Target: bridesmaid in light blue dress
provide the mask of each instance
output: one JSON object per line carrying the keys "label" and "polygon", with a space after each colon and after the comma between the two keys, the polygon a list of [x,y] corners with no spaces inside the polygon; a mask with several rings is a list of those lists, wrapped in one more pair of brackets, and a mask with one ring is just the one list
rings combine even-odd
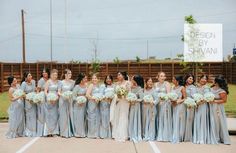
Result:
{"label": "bridesmaid in light blue dress", "polygon": [[12,138],[21,137],[23,136],[24,128],[24,122],[25,118],[24,113],[24,109],[23,96],[21,97],[13,97],[13,93],[18,89],[20,89],[20,85],[18,83],[17,85],[17,80],[15,77],[11,76],[9,77],[8,78],[8,84],[10,85],[9,92],[9,97],[11,102],[10,106],[8,110],[9,118],[9,128],[7,134],[6,132],[6,137],[8,138]]}
{"label": "bridesmaid in light blue dress", "polygon": [[73,127],[74,135],[75,137],[79,137],[83,138],[86,137],[87,130],[86,117],[86,105],[87,101],[85,104],[78,104],[76,100],[77,97],[82,96],[86,96],[87,86],[87,77],[84,73],[80,73],[77,78],[75,84],[75,86],[73,90],[73,96],[74,100],[73,105]]}
{"label": "bridesmaid in light blue dress", "polygon": [[[44,96],[44,100],[42,102],[38,103],[37,104],[37,136],[41,137],[41,135],[42,137],[44,132],[45,116],[45,102],[46,100]],[[49,69],[43,69],[42,75],[39,81],[38,80],[37,89],[37,93],[43,92],[44,94],[45,86],[45,85],[48,79],[49,79],[50,73]]]}
{"label": "bridesmaid in light blue dress", "polygon": [[175,76],[172,81],[174,85],[171,92],[175,93],[179,96],[178,97],[177,101],[172,101],[173,115],[173,134],[172,143],[176,143],[183,142],[184,140],[185,129],[186,115],[185,107],[183,103],[185,98],[186,98],[186,91],[184,85],[184,81],[182,76]]}
{"label": "bridesmaid in light blue dress", "polygon": [[73,98],[71,95],[71,98],[67,99],[65,98],[67,97],[63,97],[63,93],[69,91],[73,92],[72,91],[74,87],[75,82],[71,79],[72,75],[72,74],[71,70],[67,69],[63,72],[64,80],[61,81],[59,88],[59,96],[60,94],[59,103],[59,122],[60,136],[67,138],[72,137],[73,135]]}
{"label": "bridesmaid in light blue dress", "polygon": [[135,94],[136,94],[137,98],[138,98],[137,102],[130,102],[129,119],[129,135],[130,141],[137,142],[141,141],[142,139],[142,131],[141,114],[141,104],[143,97],[144,93],[143,95],[144,82],[143,77],[139,75],[134,75],[132,78],[131,82],[132,82],[131,88],[131,92]]}
{"label": "bridesmaid in light blue dress", "polygon": [[86,93],[86,97],[88,98],[87,115],[88,129],[87,137],[90,138],[99,138],[100,124],[100,117],[99,106],[99,102],[95,100],[93,96],[97,96],[97,95],[101,96],[102,94],[102,92],[98,83],[98,79],[96,74],[95,73],[92,77],[92,84],[90,84]]}
{"label": "bridesmaid in light blue dress", "polygon": [[[193,143],[200,144],[205,144],[210,143],[209,130],[209,113],[208,104],[204,101],[203,101],[199,103],[196,110],[195,111],[194,126],[193,139]],[[211,87],[207,86],[208,76],[206,75],[201,75],[200,78],[199,82],[197,86],[197,93],[204,95],[205,93],[210,92],[210,88]]]}
{"label": "bridesmaid in light blue dress", "polygon": [[211,143],[215,144],[216,143],[223,143],[228,145],[231,143],[230,140],[227,124],[225,111],[224,109],[224,105],[227,101],[227,95],[229,92],[227,83],[225,79],[222,75],[215,77],[213,88],[212,86],[211,91],[215,96],[215,100],[214,101],[210,103],[210,125],[211,139]]}
{"label": "bridesmaid in light blue dress", "polygon": [[[57,135],[59,135],[59,125],[58,120],[59,116],[58,109],[58,100],[57,100],[53,102],[46,100],[45,109],[45,121],[44,132],[44,136],[49,136],[49,137]],[[58,75],[58,71],[56,69],[52,69],[50,75],[50,79],[46,82],[45,89],[45,95],[47,96],[48,93],[53,93],[57,95],[58,95],[58,91],[60,84],[59,80],[57,80]]]}
{"label": "bridesmaid in light blue dress", "polygon": [[143,140],[148,141],[154,141],[156,138],[156,118],[155,118],[157,113],[156,104],[158,104],[158,99],[156,96],[155,91],[153,87],[153,83],[152,78],[149,78],[145,81],[146,85],[144,91],[144,96],[149,95],[153,97],[154,102],[152,103],[147,102],[143,101],[142,108],[142,132]]}
{"label": "bridesmaid in light blue dress", "polygon": [[[165,101],[161,101],[160,99],[159,103],[158,124],[158,128],[157,141],[172,141],[172,116],[171,103],[169,100]],[[159,72],[157,78],[158,78],[158,82],[155,85],[155,94],[161,93],[165,93],[167,94],[170,92],[171,88],[170,84],[166,81],[165,82],[166,77],[164,72]]]}
{"label": "bridesmaid in light blue dress", "polygon": [[[26,100],[25,101],[25,118],[26,116],[25,123],[25,128],[24,135],[28,137],[36,137],[37,135],[37,105],[30,102]],[[29,72],[25,72],[24,75],[24,77],[22,81],[21,88],[26,94],[33,92],[35,92],[36,89],[35,80],[32,80],[32,76]]]}
{"label": "bridesmaid in light blue dress", "polygon": [[[195,108],[186,108],[186,119],[185,136],[184,141],[187,142],[192,142],[193,138],[193,126],[194,120]],[[188,97],[193,98],[193,96],[197,91],[196,86],[194,84],[194,76],[191,74],[187,74],[185,77],[185,85],[187,96]]]}
{"label": "bridesmaid in light blue dress", "polygon": [[[100,115],[101,119],[100,130],[100,138],[111,138],[111,134],[110,117],[110,104],[112,100],[113,99],[103,99],[100,103]],[[107,93],[111,92],[115,94],[114,91],[114,87],[112,83],[113,83],[113,77],[111,75],[107,75],[105,78],[104,85],[101,86],[101,90],[103,91],[103,95],[105,95]]]}

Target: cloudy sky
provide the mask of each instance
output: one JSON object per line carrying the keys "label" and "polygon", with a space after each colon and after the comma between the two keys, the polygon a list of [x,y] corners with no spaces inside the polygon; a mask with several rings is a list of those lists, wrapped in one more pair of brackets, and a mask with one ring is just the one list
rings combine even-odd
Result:
{"label": "cloudy sky", "polygon": [[[224,57],[232,53],[233,44],[236,43],[236,12],[235,8],[236,4],[235,0],[161,0],[52,0],[53,34],[53,60],[63,62],[67,62],[73,59],[81,61],[90,61],[94,55],[93,50],[93,45],[96,41],[98,52],[98,58],[103,61],[112,61],[116,56],[120,59],[133,59],[137,56],[143,58],[147,58],[147,42],[148,40],[149,56],[156,56],[157,58],[174,57],[179,53],[183,53],[183,44],[180,39],[183,32],[184,16],[192,14],[198,23],[219,23],[223,24],[223,45]],[[0,0],[0,61],[6,62],[21,62],[22,58],[21,53],[22,49],[21,40],[21,17],[20,10],[25,9],[26,51],[26,56],[27,62],[46,61],[50,61],[50,0]]]}

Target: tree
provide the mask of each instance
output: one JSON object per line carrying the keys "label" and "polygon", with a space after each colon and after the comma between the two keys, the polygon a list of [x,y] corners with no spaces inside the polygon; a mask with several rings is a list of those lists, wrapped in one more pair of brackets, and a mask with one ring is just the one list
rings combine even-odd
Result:
{"label": "tree", "polygon": [[71,59],[73,60],[69,61],[70,64],[79,64],[82,63],[78,60]]}
{"label": "tree", "polygon": [[100,61],[96,59],[93,59],[89,68],[90,72],[89,71],[90,75],[97,73],[99,73],[99,72],[101,68]]}
{"label": "tree", "polygon": [[113,62],[116,64],[119,64],[120,62],[119,58],[117,57],[116,56],[114,60],[113,58]]}
{"label": "tree", "polygon": [[136,61],[138,64],[141,60],[140,57],[136,56]]}
{"label": "tree", "polygon": [[[198,73],[201,73],[202,71],[202,65],[204,64],[197,62],[185,62],[183,58],[184,58],[184,55],[182,54],[178,54],[177,57],[181,59],[182,57],[182,60],[180,64],[181,65],[184,67],[182,71],[182,72],[187,73],[192,73],[197,77],[195,77],[197,81],[198,76]],[[188,15],[190,16],[185,16],[185,23],[190,24],[196,24],[197,22],[192,15]],[[188,43],[184,37],[184,35],[181,36],[181,41]],[[192,71],[191,69],[192,67]]]}

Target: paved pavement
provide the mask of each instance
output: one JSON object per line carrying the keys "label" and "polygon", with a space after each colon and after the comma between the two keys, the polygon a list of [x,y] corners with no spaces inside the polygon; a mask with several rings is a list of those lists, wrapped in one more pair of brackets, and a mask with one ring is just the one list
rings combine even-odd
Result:
{"label": "paved pavement", "polygon": [[222,145],[224,144],[216,145],[200,145],[189,143],[185,143],[175,144],[159,142],[143,142],[139,143],[127,142],[123,143],[112,140],[104,139],[98,139],[76,138],[71,138],[67,139],[58,137],[50,138],[27,138],[25,137],[13,139],[6,139],[4,136],[7,130],[7,123],[0,123],[0,153],[15,153],[13,152],[22,153],[66,153],[126,153],[202,153],[232,153],[236,152],[236,136],[231,136],[231,140],[232,144],[230,145]]}

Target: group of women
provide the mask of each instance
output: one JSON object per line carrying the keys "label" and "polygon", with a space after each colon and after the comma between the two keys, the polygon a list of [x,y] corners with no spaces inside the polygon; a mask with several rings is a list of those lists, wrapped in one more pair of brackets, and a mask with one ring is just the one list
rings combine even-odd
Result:
{"label": "group of women", "polygon": [[[66,138],[73,137],[85,138],[83,137],[94,138],[111,138],[123,142],[127,140],[138,142],[142,140],[147,141],[160,141],[176,143],[183,142],[191,142],[199,144],[217,144],[219,143],[230,144],[230,138],[228,132],[224,108],[224,104],[227,100],[228,88],[227,83],[223,76],[218,76],[215,78],[212,87],[208,86],[208,75],[201,75],[198,83],[194,83],[195,79],[193,75],[189,74],[185,76],[175,76],[172,80],[172,85],[166,81],[166,77],[164,72],[159,72],[157,76],[158,81],[155,84],[151,78],[143,79],[142,75],[135,75],[129,78],[126,72],[117,72],[117,82],[113,84],[113,79],[111,75],[106,76],[103,83],[101,84],[96,74],[92,75],[91,79],[88,84],[87,75],[80,73],[75,81],[71,80],[72,73],[68,68],[64,71],[62,80],[58,80],[58,71],[54,68],[50,73],[48,69],[44,69],[42,73],[42,78],[38,81],[37,86],[30,73],[24,73],[24,77],[20,86],[17,82],[17,78],[11,76],[7,79],[10,86],[9,95],[11,102],[9,109],[9,129],[6,135],[9,139],[22,136],[35,137],[48,136],[46,137],[59,136]],[[58,95],[58,99],[55,103],[49,102],[45,97],[45,101],[37,104],[26,101],[24,96],[14,97],[13,94],[16,89],[21,89],[26,93],[43,91],[46,98],[48,93],[54,93]],[[132,93],[136,94],[138,102],[130,103],[125,96],[121,97],[115,96],[112,100],[102,99],[99,103],[93,98],[96,93],[105,94],[111,91],[115,92],[118,87],[121,87]],[[184,105],[184,101],[187,97],[191,97],[196,93],[203,94],[207,92],[211,92],[215,95],[215,99],[211,102],[207,102],[203,101],[194,108],[188,108]],[[157,97],[158,93],[168,93],[175,92],[178,96],[177,101],[161,100]],[[154,98],[154,103],[148,103],[143,100],[144,95],[150,95]],[[86,103],[77,103],[75,98],[79,96],[84,96],[88,99]],[[62,94],[67,91],[73,91],[73,97],[69,99],[63,98]]]}

